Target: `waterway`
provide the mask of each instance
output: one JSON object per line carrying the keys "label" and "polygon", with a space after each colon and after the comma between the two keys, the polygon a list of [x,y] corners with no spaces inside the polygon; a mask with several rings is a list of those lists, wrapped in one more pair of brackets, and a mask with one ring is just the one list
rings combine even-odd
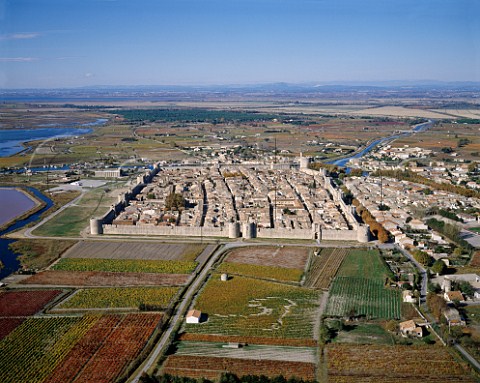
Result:
{"label": "waterway", "polygon": [[21,191],[14,188],[0,188],[0,227],[8,222],[12,220],[16,217],[18,217],[32,209],[37,205],[31,198]]}
{"label": "waterway", "polygon": [[414,126],[411,131],[406,131],[390,136],[378,139],[373,141],[366,147],[362,150],[350,156],[336,160],[328,162],[327,163],[335,165],[344,167],[352,159],[356,159],[362,157],[371,151],[376,147],[381,144],[387,141],[391,141],[400,137],[404,137],[418,132],[422,132],[428,130],[434,123],[434,121],[430,120],[426,122]]}
{"label": "waterway", "polygon": [[[16,129],[0,130],[0,157],[7,157],[19,153],[27,148],[23,145],[26,142],[36,140],[43,140],[83,135],[92,132],[92,127],[103,125],[109,120],[102,118],[92,122],[79,125],[75,127],[73,126],[63,127],[53,124],[41,125],[41,128]],[[78,124],[70,124],[74,126]]]}
{"label": "waterway", "polygon": [[[13,243],[16,240],[3,238],[3,236],[26,225],[39,219],[40,215],[50,208],[54,204],[51,200],[45,196],[36,189],[28,187],[28,191],[34,195],[38,199],[44,202],[46,205],[40,210],[26,218],[18,221],[6,229],[0,232],[0,260],[3,264],[4,267],[0,270],[0,280],[15,272],[20,269],[20,263],[17,259],[17,254],[13,253],[9,248],[9,244]],[[2,199],[2,210],[6,201]]]}

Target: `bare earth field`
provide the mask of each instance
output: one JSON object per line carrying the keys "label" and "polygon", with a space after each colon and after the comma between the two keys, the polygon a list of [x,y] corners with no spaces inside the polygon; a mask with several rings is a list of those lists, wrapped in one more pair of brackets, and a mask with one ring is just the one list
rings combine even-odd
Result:
{"label": "bare earth field", "polygon": [[176,352],[176,355],[187,355],[193,358],[201,356],[221,357],[252,360],[272,360],[311,363],[316,363],[316,348],[306,347],[290,347],[280,346],[258,345],[251,345],[241,348],[224,348],[218,343],[196,342],[182,342]]}
{"label": "bare earth field", "polygon": [[147,273],[124,273],[102,272],[82,272],[60,271],[53,271],[49,270],[37,274],[23,281],[22,284],[31,285],[52,285],[66,287],[80,287],[135,286],[179,286],[185,284],[190,276],[186,274],[169,274]]}
{"label": "bare earth field", "polygon": [[476,119],[480,118],[480,110],[476,109],[469,110],[455,109],[443,109],[439,110],[433,110],[431,111],[447,114],[454,116],[467,118]]}
{"label": "bare earth field", "polygon": [[247,247],[246,248],[234,249],[228,256],[227,261],[233,263],[240,263],[267,266],[272,266],[299,269],[304,269],[309,255],[309,248],[291,247],[259,247],[255,248]]}
{"label": "bare earth field", "polygon": [[357,111],[352,111],[348,113],[354,115],[377,116],[405,117],[418,117],[427,118],[442,119],[447,117],[445,114],[426,110],[420,109],[415,109],[397,106],[383,106],[385,107],[371,108],[365,109]]}
{"label": "bare earth field", "polygon": [[65,258],[86,258],[109,259],[164,260],[174,260],[178,261],[193,260],[202,252],[204,246],[192,244],[172,244],[145,242],[125,241],[117,241],[113,242],[103,241],[80,242],[67,251],[64,255]]}
{"label": "bare earth field", "polygon": [[270,337],[262,337],[240,336],[227,335],[209,334],[183,333],[179,335],[179,340],[184,341],[203,342],[226,343],[242,343],[262,345],[290,346],[295,347],[317,347],[317,341],[313,339],[276,338]]}

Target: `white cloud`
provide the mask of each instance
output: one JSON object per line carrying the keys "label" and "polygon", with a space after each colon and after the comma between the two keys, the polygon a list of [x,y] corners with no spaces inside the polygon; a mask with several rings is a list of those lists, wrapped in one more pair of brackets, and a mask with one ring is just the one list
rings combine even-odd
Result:
{"label": "white cloud", "polygon": [[31,62],[38,61],[38,58],[32,57],[10,57],[4,58],[0,57],[0,62]]}
{"label": "white cloud", "polygon": [[55,60],[72,60],[81,58],[84,56],[63,56],[59,57],[55,57]]}
{"label": "white cloud", "polygon": [[91,78],[95,76],[93,73],[85,73],[84,76],[86,78]]}
{"label": "white cloud", "polygon": [[32,39],[36,38],[40,36],[40,33],[36,32],[22,32],[20,33],[14,33],[10,34],[0,35],[0,40],[21,40]]}

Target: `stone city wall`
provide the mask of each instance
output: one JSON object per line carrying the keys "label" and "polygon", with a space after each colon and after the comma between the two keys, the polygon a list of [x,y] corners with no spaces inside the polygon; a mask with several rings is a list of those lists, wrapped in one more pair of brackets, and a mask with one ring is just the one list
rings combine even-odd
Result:
{"label": "stone city wall", "polygon": [[[316,236],[312,229],[261,228],[257,228],[255,224],[244,224],[240,233],[240,223],[232,224],[232,227],[212,228],[199,227],[169,226],[136,225],[132,226],[120,225],[112,225],[115,216],[124,208],[130,198],[136,195],[145,186],[145,182],[149,182],[160,169],[157,165],[154,170],[138,177],[136,185],[132,188],[131,192],[119,197],[119,201],[102,217],[91,220],[91,234],[96,235],[100,234],[115,235],[146,235],[192,237],[225,237],[236,238],[242,236],[246,238],[265,238],[314,240]],[[357,241],[364,242],[369,240],[365,234],[365,228],[357,224],[349,207],[342,201],[341,192],[333,187],[329,178],[325,176],[325,172],[308,169],[301,169],[304,173],[323,177],[326,187],[333,196],[334,200],[339,204],[355,230],[322,230],[318,235],[321,240],[344,241]]]}
{"label": "stone city wall", "polygon": [[338,241],[358,241],[358,230],[322,230],[321,235],[321,240]]}
{"label": "stone city wall", "polygon": [[273,228],[257,228],[257,238],[271,238],[294,239],[302,239],[311,240],[314,238],[314,234],[311,229],[299,229]]}
{"label": "stone city wall", "polygon": [[198,227],[176,226],[162,226],[138,225],[134,226],[114,225],[103,225],[103,234],[134,235],[145,235],[168,236],[199,237],[228,237],[228,228],[206,228]]}
{"label": "stone city wall", "polygon": [[[229,232],[228,228],[212,228],[190,227],[174,226],[164,227],[145,225],[128,226],[122,225],[105,225],[104,223],[102,233],[108,235],[143,235],[166,236],[195,237],[229,237]],[[275,229],[259,228],[256,232],[256,238],[273,239],[291,239],[314,240],[314,232],[309,229]],[[322,230],[320,240],[341,241],[359,241],[359,230]]]}

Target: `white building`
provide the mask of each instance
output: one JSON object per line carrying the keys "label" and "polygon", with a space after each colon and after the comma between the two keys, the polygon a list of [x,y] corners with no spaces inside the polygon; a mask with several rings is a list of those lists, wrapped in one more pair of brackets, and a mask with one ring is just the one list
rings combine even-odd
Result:
{"label": "white building", "polygon": [[202,314],[201,311],[197,310],[190,310],[187,314],[186,319],[186,323],[191,324],[196,324],[200,323]]}
{"label": "white building", "polygon": [[118,178],[122,176],[121,169],[119,168],[115,169],[109,169],[99,170],[95,170],[95,177],[104,178]]}

